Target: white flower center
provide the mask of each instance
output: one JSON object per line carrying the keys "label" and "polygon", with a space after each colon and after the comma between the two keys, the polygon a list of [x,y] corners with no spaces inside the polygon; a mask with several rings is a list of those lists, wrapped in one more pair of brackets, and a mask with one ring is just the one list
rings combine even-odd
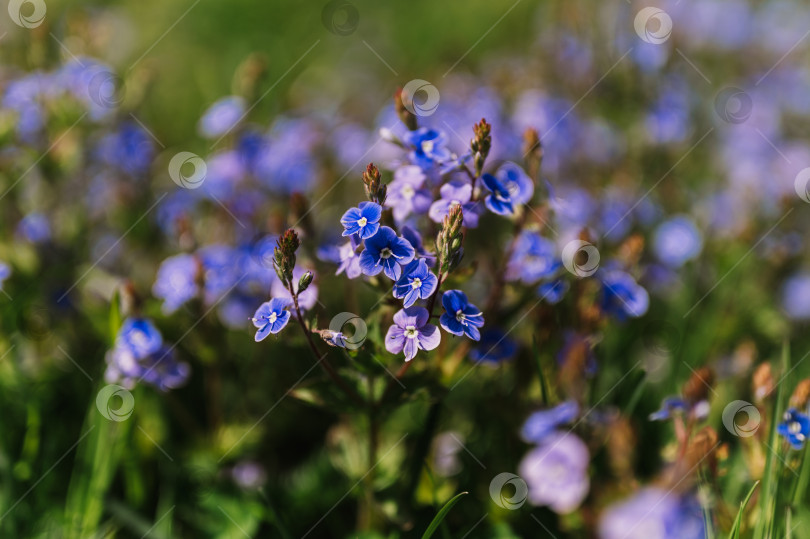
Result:
{"label": "white flower center", "polygon": [[365,227],[368,222],[368,221],[365,217],[361,217],[358,221],[358,226],[363,227]]}
{"label": "white flower center", "polygon": [[273,324],[277,319],[277,314],[274,312],[273,312],[269,315],[268,319],[268,323],[270,324]]}
{"label": "white flower center", "polygon": [[421,146],[424,153],[430,153],[433,151],[434,147],[434,143],[431,139],[427,141],[423,141]]}
{"label": "white flower center", "polygon": [[413,289],[417,289],[421,287],[422,283],[421,279],[417,278],[415,278],[411,283],[412,290]]}
{"label": "white flower center", "polygon": [[456,200],[452,200],[450,203],[450,206],[451,208],[462,205],[461,204],[460,201]]}
{"label": "white flower center", "polygon": [[456,312],[456,320],[462,323],[462,324],[466,324],[466,316],[461,309]]}
{"label": "white flower center", "polygon": [[405,329],[405,333],[404,331],[405,336],[411,339],[415,339],[416,338],[418,333],[414,325],[407,325]]}
{"label": "white flower center", "polygon": [[400,192],[403,197],[407,199],[411,199],[415,195],[415,191],[413,187],[410,185],[406,185],[402,187]]}
{"label": "white flower center", "polygon": [[380,252],[380,256],[382,259],[386,259],[390,258],[393,254],[390,248],[385,247],[387,248],[383,248]]}

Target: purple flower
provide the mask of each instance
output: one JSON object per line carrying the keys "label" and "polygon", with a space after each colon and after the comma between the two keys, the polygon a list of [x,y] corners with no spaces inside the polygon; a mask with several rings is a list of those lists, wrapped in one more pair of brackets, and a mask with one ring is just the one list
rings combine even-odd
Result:
{"label": "purple flower", "polygon": [[403,141],[414,149],[409,154],[410,161],[424,170],[429,170],[436,165],[440,165],[452,158],[452,154],[446,147],[446,135],[439,130],[423,127],[413,131],[409,131],[403,135]]}
{"label": "purple flower", "polygon": [[0,262],[0,290],[2,290],[5,280],[9,278],[12,274],[11,267],[7,264],[1,261]]}
{"label": "purple flower", "polygon": [[801,273],[790,277],[785,283],[782,290],[782,306],[788,317],[794,320],[805,320],[810,319],[810,274],[806,273]]}
{"label": "purple flower", "polygon": [[648,487],[636,492],[631,498],[610,506],[602,516],[599,528],[600,536],[604,539],[701,539],[705,537],[705,527],[703,513],[699,503],[692,496],[683,496],[654,487]]}
{"label": "purple flower", "polygon": [[795,408],[789,408],[784,415],[782,422],[778,424],[777,429],[778,433],[786,439],[794,449],[802,449],[810,433],[810,417],[806,414],[798,412]]}
{"label": "purple flower", "polygon": [[356,252],[359,242],[355,236],[351,236],[350,241],[339,247],[339,266],[336,271],[336,275],[341,274],[343,271],[349,279],[353,279],[361,275],[360,258]]}
{"label": "purple flower", "polygon": [[490,211],[499,215],[511,215],[514,213],[513,202],[510,196],[510,193],[506,186],[501,183],[496,177],[489,174],[483,174],[481,177],[483,184],[490,192],[485,199],[485,204]]}
{"label": "purple flower", "polygon": [[[303,310],[309,310],[313,308],[317,302],[318,298],[318,286],[313,282],[302,292],[298,296],[299,307]],[[292,297],[289,291],[280,280],[274,278],[271,288],[271,295],[275,297],[283,298],[292,303]],[[293,271],[293,287],[297,292],[297,284],[302,276],[306,273],[305,269],[297,267]]]}
{"label": "purple flower", "polygon": [[479,217],[476,203],[470,202],[472,194],[472,188],[470,184],[466,182],[456,181],[445,183],[441,188],[440,193],[441,199],[434,202],[430,207],[428,214],[433,222],[441,223],[444,217],[448,215],[451,207],[461,205],[463,217],[463,225],[469,228],[473,228],[477,227]]}
{"label": "purple flower", "polygon": [[439,344],[441,339],[440,332],[436,326],[428,323],[429,315],[428,311],[422,307],[409,307],[399,310],[394,316],[394,325],[390,326],[386,336],[385,343],[386,350],[392,353],[397,354],[404,351],[406,361],[410,361],[416,354],[418,350],[434,350]]}
{"label": "purple flower", "polygon": [[357,208],[351,208],[345,212],[340,221],[344,228],[342,235],[347,236],[358,235],[360,240],[364,240],[370,238],[376,234],[380,227],[379,223],[382,211],[382,207],[375,202],[361,202]]}
{"label": "purple flower", "polygon": [[427,299],[436,289],[438,282],[437,278],[428,268],[424,259],[415,259],[403,268],[401,277],[395,282],[393,294],[397,298],[404,298],[403,304],[406,308],[411,306],[419,299]]}
{"label": "purple flower", "polygon": [[391,227],[382,226],[376,234],[365,241],[365,248],[360,257],[360,267],[365,275],[373,276],[383,272],[391,279],[397,281],[401,275],[401,266],[410,262],[415,257],[415,250],[407,240],[398,237]]}
{"label": "purple flower", "polygon": [[135,123],[126,122],[115,132],[105,136],[99,141],[98,154],[101,161],[128,174],[138,176],[146,173],[151,165],[154,154],[154,148],[153,141],[145,131]]}
{"label": "purple flower", "polygon": [[550,277],[561,267],[561,262],[556,256],[554,243],[536,232],[524,231],[517,239],[511,256],[506,269],[506,280],[521,280],[528,285],[542,279]]}
{"label": "purple flower", "polygon": [[200,289],[198,282],[200,270],[200,263],[193,255],[181,254],[166,259],[161,263],[152,291],[155,296],[164,300],[162,308],[164,314],[171,314],[188,301],[197,296]]}
{"label": "purple flower", "polygon": [[478,346],[470,351],[469,357],[476,362],[483,362],[495,364],[511,359],[517,353],[517,343],[501,330],[492,328],[486,331],[482,335]]}
{"label": "purple flower", "polygon": [[540,443],[559,426],[573,421],[579,414],[580,408],[576,401],[570,400],[561,403],[553,408],[537,411],[531,414],[522,427],[521,436],[526,442],[533,443]]}
{"label": "purple flower", "polygon": [[245,112],[245,102],[243,98],[236,96],[229,96],[221,99],[212,104],[204,114],[199,122],[198,129],[201,135],[209,139],[218,137],[231,131],[241,119]]}
{"label": "purple flower", "polygon": [[600,275],[603,286],[602,297],[602,309],[606,312],[614,315],[622,321],[628,317],[636,318],[645,314],[649,306],[649,296],[646,290],[636,282],[632,276],[620,270],[612,270]]}
{"label": "purple flower", "polygon": [[290,312],[286,309],[290,304],[289,300],[280,298],[274,298],[267,302],[261,304],[251,320],[257,329],[255,336],[255,341],[259,342],[263,340],[270,334],[275,334],[282,330],[288,323],[291,316]]}
{"label": "purple flower", "polygon": [[694,223],[687,216],[677,216],[661,224],[655,232],[653,243],[654,250],[659,260],[668,266],[675,268],[679,268],[686,262],[697,257],[702,248],[702,237]]}
{"label": "purple flower", "polygon": [[394,219],[398,222],[403,221],[411,212],[424,213],[430,206],[432,199],[429,189],[423,188],[426,177],[421,168],[413,165],[399,167],[394,173],[394,180],[388,184],[385,205],[392,208]]}
{"label": "purple flower", "polygon": [[500,183],[508,192],[512,203],[517,204],[527,204],[531,199],[534,192],[534,184],[531,179],[520,166],[512,162],[506,162],[498,168],[495,174],[496,178]]}
{"label": "purple flower", "polygon": [[479,341],[481,337],[479,330],[484,324],[483,314],[477,307],[469,303],[466,295],[461,290],[449,290],[444,293],[442,297],[442,304],[446,311],[441,315],[440,320],[441,327],[446,331],[457,336],[467,335],[471,339],[475,341]]}
{"label": "purple flower", "polygon": [[554,432],[545,437],[539,446],[528,453],[521,462],[518,473],[526,482],[529,488],[529,500],[533,505],[547,506],[558,514],[567,514],[577,509],[589,491],[589,480],[587,472],[590,456],[585,443],[573,433]]}

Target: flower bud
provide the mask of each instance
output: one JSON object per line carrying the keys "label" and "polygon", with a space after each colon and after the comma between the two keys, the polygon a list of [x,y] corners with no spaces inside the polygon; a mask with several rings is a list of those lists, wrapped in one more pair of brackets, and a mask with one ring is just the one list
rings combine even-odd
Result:
{"label": "flower bud", "polygon": [[305,291],[313,281],[313,273],[310,271],[308,271],[303,274],[299,280],[298,284],[297,293],[299,294]]}
{"label": "flower bud", "polygon": [[708,393],[714,384],[715,378],[713,371],[708,367],[704,366],[694,371],[692,375],[682,388],[682,394],[684,398],[689,404],[694,405],[708,398]]}
{"label": "flower bud", "polygon": [[276,248],[274,250],[274,267],[279,278],[283,282],[285,286],[289,287],[292,282],[293,276],[293,271],[296,262],[296,258],[295,254],[300,244],[299,238],[293,229],[289,229],[278,239]]}
{"label": "flower bud", "polygon": [[524,133],[523,155],[525,156],[526,168],[528,175],[534,180],[538,179],[543,156],[543,150],[538,132],[532,128],[528,128]]}
{"label": "flower bud", "polygon": [[790,406],[799,409],[804,409],[810,400],[810,379],[802,379],[797,385],[790,399]]}
{"label": "flower bud", "polygon": [[492,139],[491,136],[491,125],[487,123],[483,117],[481,121],[473,126],[474,136],[471,142],[471,149],[473,154],[476,174],[476,176],[480,176],[491,148]]}
{"label": "flower bud", "polygon": [[442,228],[437,236],[436,245],[439,271],[446,274],[453,269],[460,263],[463,252],[462,246],[463,240],[462,226],[463,222],[463,213],[461,205],[455,205],[450,208],[448,215],[444,217],[442,224]]}
{"label": "flower bud", "polygon": [[775,385],[771,365],[769,362],[764,362],[757,367],[752,376],[752,386],[755,402],[762,402],[773,392]]}
{"label": "flower bud", "polygon": [[411,132],[417,129],[417,119],[415,115],[406,108],[403,99],[403,89],[398,89],[394,95],[395,109],[400,120]]}
{"label": "flower bud", "polygon": [[384,204],[387,193],[387,185],[381,184],[381,176],[379,170],[373,163],[369,163],[366,170],[362,176],[367,197],[369,201],[382,205]]}

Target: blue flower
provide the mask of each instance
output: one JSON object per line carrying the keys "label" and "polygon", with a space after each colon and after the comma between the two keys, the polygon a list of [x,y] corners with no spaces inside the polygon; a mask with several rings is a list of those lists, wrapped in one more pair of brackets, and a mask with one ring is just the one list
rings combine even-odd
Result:
{"label": "blue flower", "polygon": [[435,201],[430,207],[428,214],[431,219],[437,223],[442,223],[443,219],[448,215],[451,208],[455,206],[462,205],[463,226],[470,228],[477,227],[479,215],[478,204],[471,201],[472,193],[472,188],[470,184],[466,182],[452,181],[443,185],[440,189],[440,199]]}
{"label": "blue flower", "polygon": [[540,285],[537,290],[538,295],[550,304],[554,305],[561,301],[569,288],[568,282],[560,279],[547,282]]}
{"label": "blue flower", "polygon": [[391,227],[382,226],[376,234],[365,241],[365,248],[360,257],[360,267],[365,275],[373,276],[383,272],[392,280],[398,280],[402,273],[401,266],[410,262],[415,257],[415,250],[407,240],[398,237]]}
{"label": "blue flower", "polygon": [[590,485],[588,471],[590,456],[586,444],[577,436],[571,433],[555,432],[549,434],[538,447],[527,454],[519,465],[519,474],[525,480],[529,490],[528,497],[531,505],[546,506],[558,514],[569,514],[578,508],[587,495]]}
{"label": "blue flower", "polygon": [[562,265],[556,254],[555,244],[546,238],[542,237],[538,232],[524,231],[517,239],[511,256],[506,269],[506,280],[521,280],[527,284],[533,284],[539,280],[551,277]]}
{"label": "blue flower", "polygon": [[649,306],[649,296],[646,290],[636,282],[632,276],[620,270],[612,270],[602,274],[601,279],[603,285],[602,298],[602,309],[607,313],[615,315],[618,319],[623,320],[629,317],[636,318],[645,314]]}
{"label": "blue flower", "polygon": [[132,352],[136,359],[140,360],[158,351],[161,347],[163,343],[162,336],[152,322],[144,318],[127,318],[122,325],[116,337],[116,347],[126,348]]}
{"label": "blue flower", "polygon": [[471,339],[475,341],[479,341],[481,337],[479,330],[484,324],[483,314],[477,307],[469,303],[466,295],[461,290],[447,290],[442,297],[442,304],[446,311],[440,318],[440,325],[445,331],[458,336],[466,335]]}
{"label": "blue flower", "polygon": [[181,254],[166,259],[162,262],[152,289],[154,296],[164,300],[162,308],[164,314],[171,314],[188,301],[197,296],[200,289],[199,285],[200,263],[193,255]]}
{"label": "blue flower", "polygon": [[413,148],[409,156],[410,160],[424,170],[429,170],[435,165],[440,165],[452,158],[451,152],[445,147],[446,143],[446,135],[439,130],[423,127],[413,131],[409,131],[403,135],[403,141]]}
{"label": "blue flower", "polygon": [[340,221],[344,228],[342,236],[349,236],[357,234],[361,240],[369,239],[376,234],[380,227],[379,223],[382,211],[382,207],[375,203],[369,201],[360,203],[358,208],[351,208],[345,212]]}
{"label": "blue flower", "polygon": [[270,334],[275,334],[282,330],[288,323],[291,315],[287,308],[290,304],[288,300],[279,298],[274,298],[267,302],[263,303],[256,311],[252,319],[253,324],[257,329],[255,336],[255,341],[259,342],[263,340]]}
{"label": "blue flower", "polygon": [[517,353],[517,343],[500,329],[489,329],[483,333],[478,346],[470,351],[469,357],[476,362],[483,362],[495,364],[511,359]]}
{"label": "blue flower", "polygon": [[421,168],[413,165],[399,167],[394,173],[394,179],[387,187],[387,194],[385,205],[392,208],[394,219],[398,222],[402,222],[411,212],[423,213],[430,207],[432,199],[430,192],[424,185],[426,177]]}
{"label": "blue flower", "polygon": [[495,174],[496,178],[500,183],[508,192],[512,203],[517,204],[527,204],[531,199],[534,192],[534,184],[531,179],[520,166],[512,162],[506,162],[498,168]]}
{"label": "blue flower", "polygon": [[531,414],[522,427],[521,436],[526,442],[533,443],[540,443],[559,426],[573,421],[579,414],[579,406],[575,400],[567,400],[552,408],[538,411]]}
{"label": "blue flower", "polygon": [[403,304],[406,308],[411,306],[419,299],[427,299],[436,289],[438,282],[437,278],[428,268],[424,259],[412,260],[408,265],[403,268],[402,274],[395,284],[393,293],[395,298],[404,298]]}
{"label": "blue flower", "polygon": [[436,256],[432,253],[428,252],[424,247],[422,239],[418,231],[415,229],[407,225],[403,225],[401,228],[402,237],[410,243],[415,250],[415,253],[424,259],[429,267],[433,267],[436,262]]}
{"label": "blue flower", "polygon": [[19,236],[32,243],[42,243],[51,239],[51,228],[47,217],[41,213],[35,212],[27,215],[18,223],[16,231]]}
{"label": "blue flower", "polygon": [[419,350],[433,350],[439,345],[441,338],[440,332],[435,325],[427,323],[429,319],[429,312],[424,307],[410,307],[398,311],[393,317],[394,325],[390,326],[385,339],[385,346],[387,351],[396,354],[404,351],[406,361],[410,361]]}
{"label": "blue flower", "polygon": [[799,412],[794,408],[789,408],[784,415],[783,420],[777,427],[778,433],[786,439],[794,449],[801,449],[804,445],[807,438],[810,434],[810,416]]}
{"label": "blue flower", "polygon": [[1,261],[0,262],[0,290],[2,290],[5,280],[9,278],[12,274],[11,267],[7,264]]}
{"label": "blue flower", "polygon": [[243,98],[236,96],[228,96],[217,101],[209,107],[202,117],[199,122],[198,129],[201,135],[209,139],[218,137],[231,131],[242,118],[245,112],[245,102]]}
{"label": "blue flower", "polygon": [[703,539],[706,535],[704,516],[700,503],[692,496],[687,494],[682,496],[677,493],[657,487],[645,487],[630,497],[608,507],[603,514],[599,528],[599,536],[605,539],[674,539]]}
{"label": "blue flower", "polygon": [[480,177],[484,185],[490,192],[485,199],[485,204],[490,211],[499,215],[511,215],[514,213],[513,202],[509,190],[496,177],[489,174],[484,174]]}
{"label": "blue flower", "polygon": [[349,279],[354,279],[362,274],[359,261],[359,255],[356,254],[356,250],[359,245],[359,241],[356,236],[351,236],[350,241],[339,247],[338,258],[339,256],[339,266],[336,271],[336,275],[344,272]]}
{"label": "blue flower", "polygon": [[99,142],[98,155],[103,162],[112,167],[117,168],[131,175],[141,175],[146,173],[151,165],[154,154],[154,148],[153,141],[145,131],[136,124],[129,122],[123,124],[117,131],[103,137]]}
{"label": "blue flower", "polygon": [[653,241],[653,247],[657,257],[665,264],[674,268],[679,268],[686,262],[698,256],[702,248],[702,237],[694,222],[685,216],[677,216],[661,224],[656,230]]}
{"label": "blue flower", "polygon": [[661,421],[670,419],[677,414],[682,414],[687,411],[688,407],[685,401],[680,397],[666,397],[663,402],[660,409],[649,416],[649,420],[654,421]]}

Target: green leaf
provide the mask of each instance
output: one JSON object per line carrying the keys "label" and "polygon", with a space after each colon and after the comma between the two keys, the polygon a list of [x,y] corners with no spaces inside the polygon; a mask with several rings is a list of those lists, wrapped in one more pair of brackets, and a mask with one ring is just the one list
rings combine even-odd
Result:
{"label": "green leaf", "polygon": [[120,293],[117,287],[111,299],[109,321],[109,343],[111,348],[114,346],[117,334],[121,326],[120,297]]}
{"label": "green leaf", "polygon": [[469,493],[467,492],[461,492],[449,500],[443,507],[435,517],[422,537],[422,539],[428,539],[434,534],[448,513],[461,497]]}
{"label": "green leaf", "polygon": [[740,508],[737,514],[733,525],[729,535],[729,539],[738,539],[740,535],[740,530],[742,522],[743,513],[745,509],[753,494],[760,482],[758,479],[753,485],[749,491],[747,495],[741,503]]}

